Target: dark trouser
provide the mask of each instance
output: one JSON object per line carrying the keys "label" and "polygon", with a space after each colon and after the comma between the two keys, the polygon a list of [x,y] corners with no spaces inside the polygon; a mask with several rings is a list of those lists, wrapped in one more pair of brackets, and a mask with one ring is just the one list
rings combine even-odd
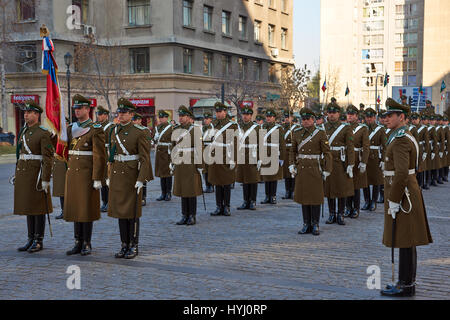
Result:
{"label": "dark trouser", "polygon": [[30,240],[32,239],[41,241],[44,239],[45,227],[45,215],[40,215],[34,216],[28,215],[27,218],[27,223],[28,239]]}
{"label": "dark trouser", "polygon": [[93,226],[93,222],[74,222],[74,233],[75,239],[85,243],[91,244],[91,241]]}
{"label": "dark trouser", "polygon": [[203,174],[204,179],[205,183],[205,185],[207,188],[211,188],[212,186],[212,184],[208,182],[208,174],[207,172]]}
{"label": "dark trouser", "polygon": [[443,180],[445,175],[444,174],[444,168],[440,168],[438,171],[439,181],[441,184]]}
{"label": "dark trouser", "polygon": [[217,207],[221,208],[226,207],[230,207],[231,193],[231,185],[226,185],[222,186],[215,186],[216,192],[215,191],[216,197],[216,203]]}
{"label": "dark trouser", "polygon": [[[123,244],[132,245],[137,245],[139,241],[140,218],[136,218],[136,226],[135,224],[135,220],[133,219],[118,219],[119,225],[120,235],[121,241]],[[135,232],[135,227],[136,229],[136,236],[134,236]]]}
{"label": "dark trouser", "polygon": [[414,285],[416,278],[417,261],[417,257],[416,247],[410,248],[399,248],[399,281],[406,285]]}
{"label": "dark trouser", "polygon": [[444,177],[447,181],[448,180],[449,170],[449,166],[446,166],[442,169],[444,169]]}
{"label": "dark trouser", "polygon": [[423,176],[424,176],[423,172],[418,172],[416,175],[416,177],[418,184],[422,189],[423,187]]}
{"label": "dark trouser", "polygon": [[109,192],[109,187],[107,186],[102,186],[101,191],[101,198],[103,205],[107,205],[108,204]]}
{"label": "dark trouser", "polygon": [[63,214],[64,204],[64,197],[59,197],[60,201],[61,211]]}
{"label": "dark trouser", "polygon": [[438,171],[437,169],[433,169],[432,171],[431,169],[431,183],[432,185],[436,185],[438,178]]}
{"label": "dark trouser", "polygon": [[347,208],[347,209],[352,210],[354,209],[358,211],[359,213],[360,207],[360,189],[358,189],[354,191],[354,195],[350,197],[346,198]]}
{"label": "dark trouser", "polygon": [[290,178],[284,178],[285,182],[285,188],[286,194],[288,193],[292,193],[294,192],[295,184],[295,178],[288,177]]}
{"label": "dark trouser", "polygon": [[425,174],[425,184],[428,188],[430,186],[431,180],[431,170],[426,170],[424,174]]}
{"label": "dark trouser", "polygon": [[277,191],[277,189],[278,181],[268,181],[270,182],[265,182],[265,190],[266,196],[270,197],[268,198],[275,197],[276,197]]}
{"label": "dark trouser", "polygon": [[145,182],[143,183],[142,194],[142,200],[146,200],[147,196],[147,182]]}
{"label": "dark trouser", "polygon": [[372,185],[372,196],[370,190],[370,186],[366,188],[363,189],[363,192],[365,201],[369,203],[376,202],[379,196],[379,194],[380,186],[376,185]]}
{"label": "dark trouser", "polygon": [[303,222],[307,225],[319,225],[320,217],[320,205],[302,205]]}
{"label": "dark trouser", "polygon": [[160,182],[162,194],[162,195],[166,196],[165,195],[172,192],[172,177],[167,177],[165,178],[160,178]]}
{"label": "dark trouser", "polygon": [[256,202],[257,193],[258,183],[253,183],[255,184],[243,184],[243,198],[245,202]]}
{"label": "dark trouser", "polygon": [[[338,209],[337,213],[343,215],[345,210],[346,200],[348,198],[338,198]],[[330,214],[335,214],[336,212],[336,199],[328,199],[328,202]]]}

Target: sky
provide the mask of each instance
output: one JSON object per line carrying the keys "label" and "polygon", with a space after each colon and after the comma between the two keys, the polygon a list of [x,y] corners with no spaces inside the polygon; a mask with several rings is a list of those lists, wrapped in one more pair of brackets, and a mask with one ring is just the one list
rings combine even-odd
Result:
{"label": "sky", "polygon": [[294,0],[294,14],[293,18],[294,28],[294,39],[293,41],[295,61],[297,67],[303,67],[306,63],[313,74],[319,69],[320,55],[320,0]]}

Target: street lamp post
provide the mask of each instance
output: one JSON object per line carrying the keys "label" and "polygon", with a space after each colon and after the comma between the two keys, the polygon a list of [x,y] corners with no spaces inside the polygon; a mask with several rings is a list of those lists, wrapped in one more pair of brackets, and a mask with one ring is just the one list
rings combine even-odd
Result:
{"label": "street lamp post", "polygon": [[71,76],[70,70],[70,66],[72,62],[73,58],[71,54],[68,52],[67,52],[64,57],[64,59],[67,69],[66,73],[67,81],[68,100],[68,104],[69,118],[71,124],[72,122],[72,108],[71,103],[70,84],[70,74]]}

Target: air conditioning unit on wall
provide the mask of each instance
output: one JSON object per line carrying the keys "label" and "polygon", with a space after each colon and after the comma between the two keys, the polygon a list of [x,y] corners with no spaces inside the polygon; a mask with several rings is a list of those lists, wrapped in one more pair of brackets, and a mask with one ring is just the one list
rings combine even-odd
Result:
{"label": "air conditioning unit on wall", "polygon": [[279,53],[279,50],[277,49],[273,49],[272,48],[271,53],[273,57],[278,57]]}

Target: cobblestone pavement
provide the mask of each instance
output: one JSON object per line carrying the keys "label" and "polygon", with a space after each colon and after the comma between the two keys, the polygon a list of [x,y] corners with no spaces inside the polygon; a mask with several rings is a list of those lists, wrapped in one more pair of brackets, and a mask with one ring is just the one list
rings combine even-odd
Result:
{"label": "cobblestone pavement", "polygon": [[[13,187],[8,184],[8,178],[13,172],[14,164],[2,164],[0,168],[0,234],[2,245],[0,249],[0,299],[232,299],[382,299],[378,290],[369,290],[366,285],[368,277],[367,268],[373,265],[380,266],[382,287],[391,281],[390,249],[382,246],[383,218],[381,207],[374,213],[363,212],[357,220],[346,219],[347,226],[326,225],[327,207],[321,222],[321,236],[297,235],[301,225],[301,205],[280,198],[284,191],[284,183],[280,181],[278,189],[278,205],[259,205],[264,195],[264,184],[258,185],[258,211],[236,211],[242,200],[242,188],[238,183],[232,193],[232,217],[212,217],[204,210],[202,198],[198,198],[197,225],[191,227],[174,225],[180,219],[180,198],[175,198],[170,202],[159,203],[155,201],[159,194],[159,178],[149,184],[147,202],[141,223],[140,254],[135,260],[114,259],[114,254],[120,247],[117,221],[103,213],[101,221],[95,222],[92,242],[93,255],[85,257],[64,255],[73,245],[73,225],[53,218],[59,211],[59,199],[53,198],[55,210],[52,219],[54,238],[50,238],[47,225],[44,243],[45,250],[35,254],[20,253],[15,249],[26,241],[26,218],[12,215]],[[424,192],[434,244],[418,248],[417,293],[415,299],[448,299],[450,284],[450,253],[449,242],[450,208],[448,198],[450,187],[449,183]],[[66,288],[67,268],[72,265],[80,266],[81,273],[81,290],[70,290]],[[214,194],[206,194],[207,212],[215,210]]]}

